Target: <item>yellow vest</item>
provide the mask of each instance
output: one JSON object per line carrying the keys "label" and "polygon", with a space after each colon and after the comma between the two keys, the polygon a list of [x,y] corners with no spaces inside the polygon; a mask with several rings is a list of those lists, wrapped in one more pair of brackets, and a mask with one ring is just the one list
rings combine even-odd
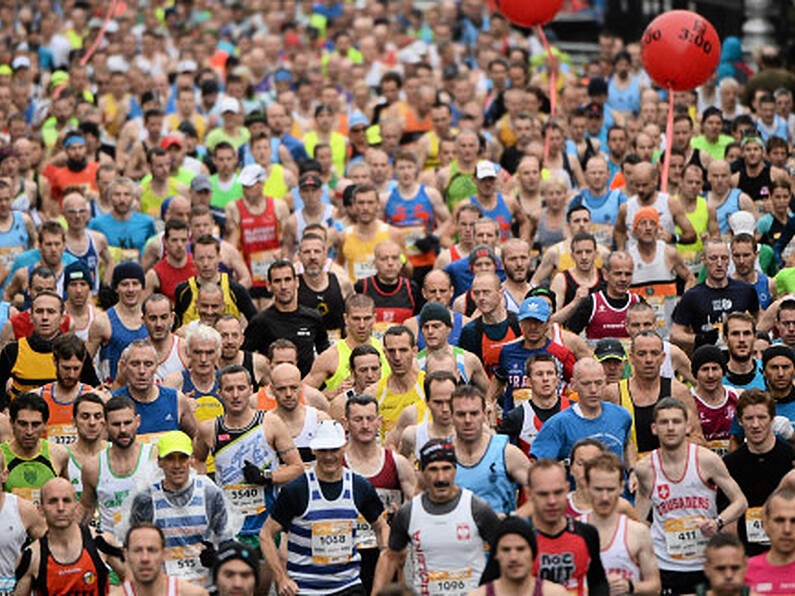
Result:
{"label": "yellow vest", "polygon": [[270,174],[264,184],[263,189],[263,195],[279,199],[283,199],[288,194],[289,190],[285,182],[284,175],[284,167],[279,164],[272,164]]}
{"label": "yellow vest", "polygon": [[425,372],[420,369],[415,385],[408,391],[401,394],[391,393],[388,389],[388,377],[384,377],[379,380],[376,392],[379,414],[382,418],[381,436],[382,442],[395,425],[402,411],[413,404],[418,408],[418,419],[422,418],[427,407],[425,402],[424,387]]}
{"label": "yellow vest", "polygon": [[342,245],[342,250],[345,265],[350,279],[354,281],[375,275],[374,256],[375,246],[381,242],[389,240],[389,226],[382,222],[372,240],[364,241],[356,237],[354,225],[347,227],[344,231],[344,239]]}
{"label": "yellow vest", "polygon": [[21,338],[18,342],[18,354],[11,372],[12,380],[12,392],[15,396],[22,392],[29,391],[56,380],[56,371],[52,352],[41,353],[33,350],[29,343],[27,338]]}
{"label": "yellow vest", "polygon": [[[229,276],[227,273],[221,273],[220,284],[223,294],[225,305],[224,314],[228,314],[236,317],[240,317],[240,312],[237,307],[234,295],[231,291]],[[183,315],[181,324],[185,325],[199,319],[199,315],[196,304],[199,288],[195,276],[188,279],[188,287],[191,292],[191,301]]]}

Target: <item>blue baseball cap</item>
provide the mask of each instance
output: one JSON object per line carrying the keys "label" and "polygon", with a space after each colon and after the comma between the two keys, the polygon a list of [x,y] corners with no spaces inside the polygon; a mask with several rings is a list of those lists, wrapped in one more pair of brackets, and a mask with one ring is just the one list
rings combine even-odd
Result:
{"label": "blue baseball cap", "polygon": [[542,322],[547,322],[551,315],[551,310],[548,302],[544,299],[540,297],[535,296],[526,299],[522,304],[517,315],[517,319],[520,321],[530,318],[532,318]]}

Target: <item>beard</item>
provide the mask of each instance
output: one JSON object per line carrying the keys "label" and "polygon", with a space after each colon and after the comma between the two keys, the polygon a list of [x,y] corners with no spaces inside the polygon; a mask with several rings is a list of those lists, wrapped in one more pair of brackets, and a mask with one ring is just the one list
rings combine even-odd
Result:
{"label": "beard", "polygon": [[66,163],[67,168],[72,172],[79,172],[86,168],[88,162],[87,158],[83,158],[80,160],[74,160],[70,158],[67,158]]}

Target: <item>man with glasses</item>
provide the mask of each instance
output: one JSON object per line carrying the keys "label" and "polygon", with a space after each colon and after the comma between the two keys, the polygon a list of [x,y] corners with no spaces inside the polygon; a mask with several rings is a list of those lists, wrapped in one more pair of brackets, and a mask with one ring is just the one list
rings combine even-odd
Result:
{"label": "man with glasses", "polygon": [[716,344],[722,329],[724,315],[735,311],[748,312],[755,316],[760,309],[756,289],[750,284],[729,278],[728,271],[730,259],[728,246],[720,239],[710,239],[704,245],[704,262],[707,274],[706,280],[685,292],[673,313],[673,323],[671,331],[671,341],[689,353],[702,344]]}

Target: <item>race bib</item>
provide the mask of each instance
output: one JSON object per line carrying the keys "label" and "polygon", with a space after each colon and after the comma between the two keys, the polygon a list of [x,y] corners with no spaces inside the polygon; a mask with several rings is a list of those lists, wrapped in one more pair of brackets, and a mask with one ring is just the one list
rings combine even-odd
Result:
{"label": "race bib", "polygon": [[365,279],[366,278],[376,274],[376,269],[374,263],[371,261],[364,261],[360,262],[353,262],[353,272],[355,280]]}
{"label": "race bib", "polygon": [[321,565],[347,563],[352,559],[354,542],[353,537],[354,521],[331,521],[313,522],[312,527],[312,535],[311,542],[313,563]]}
{"label": "race bib", "polygon": [[763,528],[762,519],[763,507],[749,507],[745,514],[745,525],[748,542],[758,544],[770,544],[769,538]]}
{"label": "race bib", "polygon": [[270,266],[278,257],[279,249],[273,249],[275,250],[258,251],[251,254],[250,259],[250,265],[253,282],[258,282],[262,283],[267,281],[267,274]]}
{"label": "race bib", "polygon": [[472,569],[470,568],[448,571],[437,571],[428,573],[428,594],[435,596],[465,596],[476,587],[473,583]]}
{"label": "race bib", "polygon": [[698,526],[705,520],[702,516],[688,516],[680,518],[665,520],[664,528],[667,551],[672,558],[682,560],[692,560],[701,558],[709,538],[702,533]]}
{"label": "race bib", "polygon": [[10,270],[14,260],[19,255],[25,250],[22,246],[13,246],[11,247],[0,247],[0,262],[6,269]]}
{"label": "race bib", "polygon": [[24,487],[15,487],[17,488],[12,488],[10,492],[18,497],[26,500],[36,505],[40,505],[40,488]]}
{"label": "race bib", "polygon": [[725,456],[729,451],[729,439],[714,439],[707,442],[707,447],[712,451],[721,457]]}
{"label": "race bib", "polygon": [[189,580],[200,578],[207,575],[207,570],[202,564],[199,557],[201,551],[201,547],[197,545],[179,546],[166,549],[166,554],[165,569],[167,575],[184,579]]}
{"label": "race bib", "polygon": [[407,227],[402,227],[401,230],[403,232],[404,236],[406,252],[409,256],[417,256],[423,253],[417,248],[416,243],[419,239],[424,238],[427,234],[425,226],[409,226]]}
{"label": "race bib", "polygon": [[118,263],[126,261],[140,261],[140,251],[136,248],[126,248],[109,246],[109,251],[115,263]]}
{"label": "race bib", "polygon": [[47,427],[47,437],[50,442],[54,444],[65,445],[69,445],[77,441],[77,428],[72,424],[54,424]]}
{"label": "race bib", "polygon": [[529,401],[532,395],[532,388],[520,388],[518,389],[514,389],[512,394],[514,402],[514,406],[518,405],[520,402]]}
{"label": "race bib", "polygon": [[225,494],[233,506],[240,510],[243,515],[255,515],[266,512],[265,487],[260,485],[244,484],[232,484],[224,487]]}
{"label": "race bib", "polygon": [[360,513],[356,522],[356,544],[359,549],[371,549],[377,547],[377,542],[375,530],[373,528]]}

